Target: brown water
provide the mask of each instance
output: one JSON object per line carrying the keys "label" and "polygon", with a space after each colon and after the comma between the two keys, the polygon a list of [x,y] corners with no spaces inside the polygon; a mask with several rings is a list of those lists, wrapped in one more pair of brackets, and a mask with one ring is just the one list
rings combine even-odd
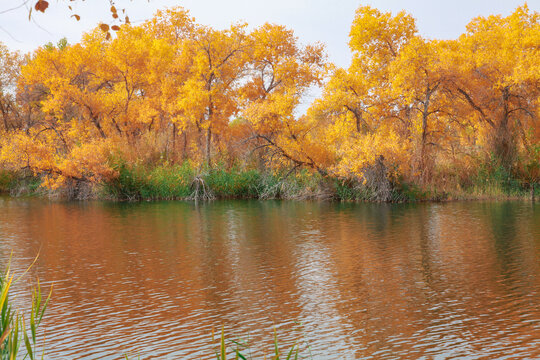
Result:
{"label": "brown water", "polygon": [[[284,348],[298,341],[304,354],[316,359],[355,359],[540,358],[540,205],[523,202],[480,202],[437,204],[393,205],[293,202],[222,201],[204,204],[177,202],[143,203],[60,203],[41,200],[0,198],[0,259],[5,264],[13,248],[12,266],[20,273],[40,249],[40,257],[33,271],[45,286],[54,281],[53,301],[45,319],[47,357],[51,359],[119,359],[125,353],[159,359],[213,359],[211,331],[223,324],[231,339],[249,339],[255,348],[270,353],[274,325]],[[17,284],[16,301],[23,306],[27,303],[26,284]]]}

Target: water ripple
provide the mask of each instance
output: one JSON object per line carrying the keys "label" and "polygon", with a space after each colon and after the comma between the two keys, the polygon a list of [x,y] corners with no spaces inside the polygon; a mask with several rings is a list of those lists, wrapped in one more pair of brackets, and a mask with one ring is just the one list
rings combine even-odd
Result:
{"label": "water ripple", "polygon": [[[176,203],[115,204],[99,203],[57,203],[38,200],[0,198],[0,260],[5,264],[13,248],[12,268],[19,273],[29,265],[40,248],[40,257],[31,274],[39,277],[44,288],[54,284],[53,300],[44,321],[46,359],[119,359],[125,354],[146,359],[212,359],[213,351],[212,331],[218,334],[223,324],[230,339],[252,343],[254,356],[271,353],[274,328],[284,349],[298,343],[305,355],[311,353],[314,359],[525,359],[540,357],[540,206],[522,202],[400,205],[235,201],[204,204]],[[27,308],[29,285],[21,282],[15,285],[15,302]]]}

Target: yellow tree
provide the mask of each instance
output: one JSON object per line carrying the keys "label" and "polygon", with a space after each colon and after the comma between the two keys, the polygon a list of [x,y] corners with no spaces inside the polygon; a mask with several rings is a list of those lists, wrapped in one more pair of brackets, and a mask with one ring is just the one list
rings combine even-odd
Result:
{"label": "yellow tree", "polygon": [[174,57],[174,49],[163,39],[158,39],[147,33],[143,27],[126,25],[116,34],[118,35],[106,48],[103,60],[100,65],[100,78],[107,79],[110,87],[104,94],[108,116],[119,134],[133,138],[140,136],[143,132],[151,130],[159,130],[164,126],[154,106],[154,99],[159,96],[159,86],[161,77],[165,74]]}
{"label": "yellow tree", "polygon": [[270,153],[287,162],[291,162],[296,166],[307,166],[322,172],[327,165],[330,157],[329,153],[320,142],[315,139],[318,124],[306,118],[297,119],[295,112],[302,98],[311,86],[320,84],[325,66],[325,56],[323,48],[320,44],[302,46],[292,31],[283,26],[271,24],[266,24],[250,33],[249,66],[249,79],[242,89],[242,98],[244,103],[243,118],[248,122],[252,138],[257,141],[258,149],[271,148]]}
{"label": "yellow tree", "polygon": [[99,71],[103,71],[103,60],[106,41],[100,33],[87,34],[81,44],[58,48],[51,46],[46,46],[37,50],[30,61],[23,67],[20,82],[20,87],[37,91],[41,94],[40,102],[41,110],[46,116],[44,120],[48,126],[56,128],[76,118],[80,124],[87,124],[92,126],[99,136],[105,138],[109,130],[105,123],[104,117],[107,112],[104,105],[104,98],[101,94],[108,92],[109,83],[107,79],[100,77]]}
{"label": "yellow tree", "polygon": [[172,52],[166,42],[151,37],[141,28],[126,25],[114,40],[107,40],[105,35],[99,30],[86,34],[81,43],[60,49],[47,47],[37,51],[34,57],[23,69],[22,86],[44,88],[41,104],[44,112],[50,114],[53,120],[68,121],[74,118],[93,126],[99,136],[105,139],[114,135],[125,137],[135,137],[152,122],[153,116],[144,101],[153,94],[153,86],[172,58]]}
{"label": "yellow tree", "polygon": [[[20,150],[25,152],[27,158],[26,167],[37,173],[41,172],[49,174],[55,182],[61,183],[66,179],[81,181],[94,181],[115,174],[107,165],[107,158],[114,144],[120,139],[133,140],[146,125],[144,107],[140,103],[148,84],[141,74],[151,75],[150,68],[158,68],[157,64],[146,61],[150,58],[166,60],[163,51],[144,35],[141,29],[132,29],[128,27],[111,43],[100,30],[86,34],[80,44],[70,46],[62,42],[60,47],[47,46],[38,50],[23,68],[19,86],[27,92],[40,94],[37,102],[42,116],[26,134],[31,140],[43,145],[40,151],[25,151],[23,146]],[[40,157],[32,162],[31,156]],[[159,52],[156,56],[152,56],[153,51]],[[44,155],[46,150],[50,152],[49,156]]]}
{"label": "yellow tree", "polygon": [[401,103],[403,108],[407,109],[407,115],[404,119],[409,130],[408,135],[416,151],[416,158],[412,164],[412,172],[423,182],[429,179],[433,164],[433,151],[442,147],[441,140],[448,138],[451,132],[448,110],[448,91],[446,91],[448,84],[453,78],[451,67],[446,63],[449,57],[449,46],[445,41],[426,40],[420,37],[415,37],[403,46],[395,60],[391,64],[389,70],[393,94]]}
{"label": "yellow tree", "polygon": [[498,160],[500,164],[509,169],[514,166],[519,152],[530,152],[533,144],[538,143],[538,102],[540,74],[537,67],[540,62],[540,51],[538,47],[540,36],[540,18],[538,13],[530,10],[525,4],[507,17],[495,16],[475,18],[467,27],[467,33],[460,37],[457,58],[460,75],[454,83],[454,90],[460,102],[456,103],[457,111],[463,116],[473,119],[479,131],[479,143]]}
{"label": "yellow tree", "polygon": [[408,108],[400,102],[400,96],[396,96],[392,90],[390,68],[391,64],[398,57],[401,50],[417,32],[414,19],[408,14],[401,12],[395,15],[366,6],[358,9],[351,28],[349,45],[354,55],[349,69],[335,69],[324,89],[322,98],[316,101],[310,110],[311,115],[328,124],[326,139],[328,145],[334,147],[339,160],[335,167],[336,174],[347,176],[360,176],[367,166],[385,158],[387,162],[397,165],[404,163],[409,145],[406,140]]}
{"label": "yellow tree", "polygon": [[394,16],[388,12],[384,13],[368,6],[358,8],[349,36],[349,45],[353,55],[351,65],[347,70],[337,69],[325,89],[325,95],[322,101],[322,106],[331,110],[333,115],[351,115],[357,132],[372,131],[380,124],[381,120],[396,116],[399,110],[392,106],[396,100],[390,92],[389,67],[399,53],[401,49],[417,32],[414,19],[403,11]]}
{"label": "yellow tree", "polygon": [[171,129],[170,133],[172,138],[171,145],[174,154],[177,147],[177,134],[181,134],[183,139],[182,156],[186,159],[189,153],[188,144],[191,137],[196,138],[195,124],[188,115],[188,111],[181,100],[185,97],[181,92],[186,82],[191,75],[191,71],[193,64],[193,54],[191,43],[196,25],[195,21],[186,10],[180,7],[158,11],[154,17],[141,25],[153,38],[165,41],[169,48],[170,54],[165,67],[160,67],[159,71],[155,71],[156,77],[152,79],[153,91],[147,98],[146,102],[165,123]]}
{"label": "yellow tree", "polygon": [[231,26],[225,30],[217,30],[204,26],[196,27],[182,49],[184,56],[189,56],[190,64],[188,71],[189,75],[179,89],[179,96],[175,105],[176,111],[181,113],[183,120],[195,125],[198,133],[199,147],[204,149],[204,153],[207,165],[211,165],[212,155],[212,146],[214,139],[218,142],[227,130],[229,121],[238,112],[238,92],[246,69],[248,41],[245,31],[245,24]]}

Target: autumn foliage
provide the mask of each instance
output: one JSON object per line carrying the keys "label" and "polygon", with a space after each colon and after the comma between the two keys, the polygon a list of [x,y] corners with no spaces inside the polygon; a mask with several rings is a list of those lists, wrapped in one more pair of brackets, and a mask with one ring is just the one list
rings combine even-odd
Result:
{"label": "autumn foliage", "polygon": [[[324,178],[379,187],[383,179],[390,190],[402,183],[413,183],[423,188],[438,187],[446,190],[467,185],[486,166],[503,170],[525,185],[538,182],[540,155],[539,93],[540,77],[540,15],[524,5],[507,17],[495,16],[472,19],[465,33],[455,40],[426,39],[419,35],[414,18],[404,12],[393,15],[368,6],[357,9],[348,41],[353,55],[349,68],[338,68],[327,61],[322,44],[301,45],[291,29],[270,23],[253,29],[240,22],[222,30],[198,24],[182,7],[158,12],[152,19],[139,25],[123,24],[112,37],[102,26],[85,35],[79,44],[49,44],[24,57],[0,46],[0,109],[1,113],[0,167],[12,171],[26,171],[41,178],[43,187],[55,188],[74,183],[104,184],[118,179],[121,166],[159,166],[189,163],[195,174],[214,167],[256,169],[266,172],[282,171],[285,177],[297,170],[311,171]],[[322,96],[313,102],[304,115],[298,109],[308,91],[315,86],[323,86]]]}

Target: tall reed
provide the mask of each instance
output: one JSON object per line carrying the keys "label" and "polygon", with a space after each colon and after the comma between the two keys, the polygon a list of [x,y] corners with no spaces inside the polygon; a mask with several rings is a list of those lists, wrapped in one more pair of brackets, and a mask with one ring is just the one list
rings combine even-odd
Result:
{"label": "tall reed", "polygon": [[[10,296],[10,292],[12,285],[21,279],[28,271],[28,269],[19,277],[15,279],[14,275],[11,271],[9,263],[4,273],[0,275],[0,307],[1,311],[0,316],[0,360],[15,360],[19,354],[25,359],[27,358],[31,360],[37,359],[37,330],[40,325],[51,297],[52,287],[48,295],[44,299],[39,282],[32,292],[31,310],[29,323],[20,310],[14,308]],[[22,343],[24,346],[23,352],[20,352]]]}
{"label": "tall reed", "polygon": [[[222,326],[218,347],[215,351],[216,360],[253,360],[249,343],[245,342],[243,343],[233,340],[228,341],[232,344],[227,347],[227,343],[223,327]],[[285,351],[280,350],[280,347],[278,341],[276,329],[274,327],[273,353],[267,358],[273,360],[299,360],[299,347],[296,343],[289,349]],[[212,339],[215,343],[215,336],[213,328],[212,331]],[[267,359],[266,354],[263,359]]]}

